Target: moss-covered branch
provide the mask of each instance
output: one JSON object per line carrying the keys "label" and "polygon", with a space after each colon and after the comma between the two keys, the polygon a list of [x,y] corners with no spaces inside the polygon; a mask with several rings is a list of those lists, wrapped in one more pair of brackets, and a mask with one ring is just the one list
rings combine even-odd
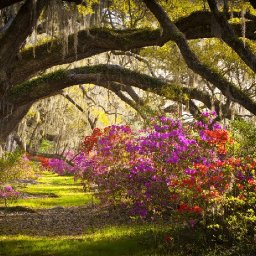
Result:
{"label": "moss-covered branch", "polygon": [[225,43],[231,47],[247,65],[249,67],[255,72],[256,72],[256,56],[250,48],[246,41],[243,42],[240,38],[238,38],[233,29],[228,22],[226,15],[225,15],[218,10],[217,3],[215,0],[208,0],[208,4],[214,17],[218,23],[221,33],[221,37]]}
{"label": "moss-covered branch", "polygon": [[144,0],[145,3],[150,10],[154,15],[161,25],[163,29],[163,35],[168,35],[177,44],[184,59],[189,68],[212,84],[221,91],[222,94],[230,100],[236,102],[255,115],[256,115],[256,102],[248,95],[234,84],[227,79],[221,74],[216,70],[209,67],[200,61],[189,45],[185,36],[182,32],[169,17],[163,8],[154,0]]}
{"label": "moss-covered branch", "polygon": [[[73,62],[82,59],[101,53],[113,50],[120,50],[125,51],[138,48],[157,45],[162,45],[169,41],[172,37],[167,33],[162,35],[159,29],[153,30],[149,28],[138,29],[118,30],[103,28],[93,28],[86,31],[80,31],[78,34],[78,43],[77,54],[75,54],[73,43],[74,41],[73,35],[70,35],[68,48],[69,50],[68,54],[63,58],[61,43],[57,40],[55,40],[38,45],[35,49],[36,55],[34,59],[32,48],[24,50],[21,54],[21,58],[14,63],[14,69],[11,81],[14,84],[20,83],[30,78],[39,72],[54,66]],[[209,38],[214,37],[211,30],[211,13],[206,11],[198,11],[191,14],[176,21],[175,24],[186,37],[188,39]],[[246,37],[255,40],[256,38],[255,30],[256,20],[251,20],[247,22]],[[232,24],[233,28],[236,32],[237,36],[242,36],[240,24]],[[51,51],[49,53],[49,45],[52,45]]]}
{"label": "moss-covered branch", "polygon": [[122,85],[128,86],[132,86],[164,96],[175,101],[185,102],[189,99],[195,99],[204,103],[207,107],[211,107],[211,100],[208,94],[195,88],[190,88],[174,84],[168,84],[164,81],[138,72],[126,69],[116,65],[97,65],[95,66],[89,66],[68,70],[61,70],[26,82],[15,86],[10,91],[7,98],[12,103],[17,106],[25,104],[56,94],[60,90],[70,86],[89,83],[92,83],[109,89],[112,82],[118,83],[120,87],[114,89],[123,90]]}

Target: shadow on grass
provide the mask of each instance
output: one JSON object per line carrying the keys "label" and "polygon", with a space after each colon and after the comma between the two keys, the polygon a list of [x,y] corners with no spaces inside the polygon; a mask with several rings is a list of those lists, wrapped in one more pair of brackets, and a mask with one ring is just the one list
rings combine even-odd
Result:
{"label": "shadow on grass", "polygon": [[56,237],[38,236],[0,236],[0,255],[3,256],[90,256],[126,256],[130,255],[137,256],[168,256],[239,256],[254,256],[255,248],[242,246],[237,244],[233,245],[215,244],[206,242],[203,237],[204,235],[201,230],[195,231],[184,230],[182,231],[174,230],[165,225],[160,225],[138,224],[136,225],[113,226],[106,228],[95,230],[94,229],[88,230],[86,234],[79,236],[60,236]]}
{"label": "shadow on grass", "polygon": [[[102,230],[98,230],[97,232],[82,236],[66,237],[58,237],[54,238],[46,237],[34,237],[22,236],[14,237],[12,236],[0,237],[0,255],[3,256],[66,256],[72,255],[79,256],[98,256],[132,255],[136,256],[143,255],[165,255],[161,247],[156,239],[156,235],[154,231],[147,228],[140,227],[132,228],[128,227],[118,228],[113,228]],[[158,232],[158,236],[162,232]]]}
{"label": "shadow on grass", "polygon": [[30,208],[21,206],[9,206],[7,207],[0,207],[0,211],[2,211],[6,213],[15,213],[20,212],[35,213],[36,211]]}

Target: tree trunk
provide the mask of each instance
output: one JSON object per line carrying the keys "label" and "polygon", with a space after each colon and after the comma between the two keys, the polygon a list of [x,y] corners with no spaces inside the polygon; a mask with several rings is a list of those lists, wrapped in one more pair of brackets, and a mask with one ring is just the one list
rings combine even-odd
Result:
{"label": "tree trunk", "polygon": [[22,119],[27,113],[30,108],[32,104],[29,104],[22,106],[15,109],[12,113],[7,116],[0,117],[0,144],[4,144],[7,140],[8,136],[9,135],[15,130]]}

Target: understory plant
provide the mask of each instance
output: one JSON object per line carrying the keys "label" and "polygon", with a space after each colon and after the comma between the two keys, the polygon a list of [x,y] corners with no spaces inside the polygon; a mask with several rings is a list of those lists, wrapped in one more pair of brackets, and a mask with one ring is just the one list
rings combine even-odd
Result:
{"label": "understory plant", "polygon": [[19,199],[20,193],[13,188],[13,184],[19,183],[22,180],[34,179],[36,177],[36,173],[39,169],[39,165],[36,164],[29,160],[27,156],[23,153],[19,151],[12,152],[6,152],[0,159],[0,203],[7,207],[9,203],[13,201]]}
{"label": "understory plant", "polygon": [[234,141],[227,130],[215,121],[215,113],[203,113],[200,121],[182,122],[178,120],[166,117],[157,117],[153,119],[145,130],[134,131],[128,126],[121,125],[119,126],[113,125],[102,130],[95,128],[91,136],[86,136],[80,151],[72,160],[72,165],[68,165],[61,160],[53,160],[61,163],[54,166],[48,162],[48,167],[55,168],[60,172],[61,166],[74,173],[75,177],[83,180],[89,185],[96,186],[98,191],[97,196],[102,201],[114,205],[124,204],[128,206],[131,215],[146,219],[152,219],[160,218],[183,226],[190,229],[203,228],[212,241],[246,241],[252,243],[255,232],[255,196],[256,184],[255,173],[256,161],[253,155],[244,158],[234,157],[232,150]]}
{"label": "understory plant", "polygon": [[16,151],[12,152],[6,152],[0,159],[0,185],[2,184],[11,183],[16,181],[20,179],[28,179],[35,178],[35,174],[38,169],[39,166],[38,166],[34,163],[28,159],[26,155],[19,151]]}
{"label": "understory plant", "polygon": [[20,194],[19,192],[15,191],[13,187],[11,186],[2,186],[4,187],[0,187],[0,201],[1,199],[4,203],[5,207],[7,207],[9,202],[14,201],[12,200],[17,200]]}

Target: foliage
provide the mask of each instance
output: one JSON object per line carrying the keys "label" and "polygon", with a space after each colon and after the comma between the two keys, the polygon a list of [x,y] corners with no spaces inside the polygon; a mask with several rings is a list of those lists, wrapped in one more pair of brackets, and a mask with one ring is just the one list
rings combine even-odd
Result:
{"label": "foliage", "polygon": [[53,147],[53,143],[51,141],[44,139],[43,139],[40,146],[39,151],[44,153],[45,152],[49,152]]}
{"label": "foliage", "polygon": [[2,158],[0,158],[0,184],[2,183],[6,183],[14,181],[18,179],[27,179],[34,178],[35,176],[35,172],[38,170],[38,166],[34,163],[30,161],[29,160],[26,155],[24,155],[20,152],[18,151],[14,151],[16,152],[6,152]]}
{"label": "foliage", "polygon": [[0,200],[3,200],[5,205],[6,208],[7,206],[9,201],[11,201],[17,199],[19,197],[20,193],[14,190],[12,186],[2,186],[4,187],[0,188]]}
{"label": "foliage", "polygon": [[212,240],[233,241],[240,241],[246,239],[252,242],[255,230],[251,230],[255,223],[255,185],[255,171],[256,161],[253,157],[241,158],[234,158],[229,151],[233,142],[230,137],[229,132],[214,121],[214,113],[204,113],[201,121],[183,122],[174,119],[163,117],[153,119],[147,129],[135,133],[129,126],[110,126],[103,130],[95,129],[91,136],[85,137],[81,152],[73,160],[74,165],[72,169],[76,178],[84,179],[88,184],[96,184],[99,192],[97,196],[102,201],[112,204],[126,204],[130,206],[132,215],[143,218],[161,218],[187,226],[192,229],[203,227]]}
{"label": "foliage", "polygon": [[251,155],[255,153],[256,143],[256,129],[255,124],[251,121],[246,121],[242,119],[238,120],[234,120],[231,124],[231,128],[234,134],[235,139],[237,144],[236,143],[235,152],[236,154]]}

